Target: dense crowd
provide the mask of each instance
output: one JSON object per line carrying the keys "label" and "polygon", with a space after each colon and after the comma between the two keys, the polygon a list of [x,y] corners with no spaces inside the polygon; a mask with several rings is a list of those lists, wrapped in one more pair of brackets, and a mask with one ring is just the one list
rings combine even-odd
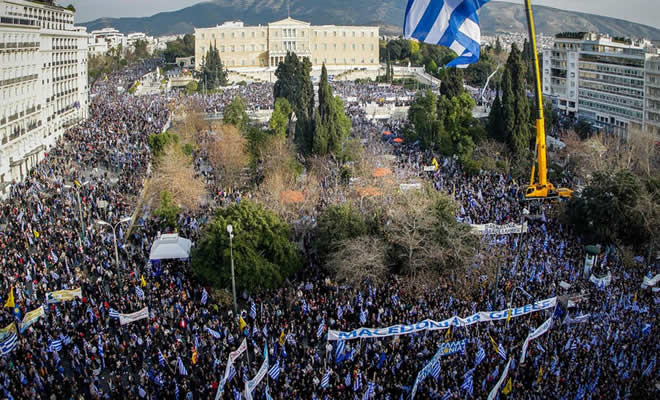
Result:
{"label": "dense crowd", "polygon": [[[0,289],[4,300],[13,287],[16,308],[6,308],[0,319],[1,329],[43,304],[46,314],[19,334],[16,346],[0,359],[0,391],[8,398],[128,398],[214,399],[230,353],[246,338],[249,350],[235,361],[220,399],[240,399],[247,380],[253,378],[264,361],[263,350],[266,345],[270,371],[252,396],[258,398],[295,399],[409,398],[416,376],[441,343],[467,339],[466,350],[440,359],[439,367],[417,387],[416,398],[432,399],[485,398],[502,374],[507,359],[514,359],[508,374],[512,379],[509,397],[531,399],[630,399],[657,398],[657,301],[651,288],[639,288],[645,273],[657,273],[657,265],[626,271],[616,250],[604,253],[593,268],[595,276],[612,275],[611,284],[595,286],[583,273],[584,242],[552,216],[552,204],[520,203],[521,188],[509,177],[490,172],[468,177],[454,159],[436,156],[441,167],[434,173],[422,172],[433,155],[410,147],[397,146],[398,168],[408,177],[431,178],[437,189],[449,191],[461,205],[457,218],[467,223],[519,223],[528,212],[529,232],[518,235],[484,236],[481,253],[497,258],[502,266],[500,284],[469,285],[465,280],[484,267],[479,263],[455,271],[446,281],[431,283],[412,292],[394,278],[382,284],[365,283],[360,287],[345,287],[332,282],[318,265],[307,266],[288,287],[265,292],[241,293],[241,320],[234,319],[230,308],[217,305],[210,292],[192,277],[188,262],[148,262],[149,247],[159,232],[159,223],[148,216],[140,217],[129,236],[128,223],[117,227],[120,267],[115,267],[112,229],[95,223],[99,218],[114,223],[131,214],[152,158],[145,140],[149,133],[160,132],[168,123],[170,98],[162,95],[137,97],[120,90],[154,66],[145,64],[114,74],[94,85],[89,119],[70,131],[23,182],[12,185],[9,199],[0,204],[0,254],[3,270]],[[554,296],[563,298],[556,310],[446,331],[339,342],[326,341],[327,329],[349,331],[364,326],[375,327],[468,315],[478,311],[506,309],[510,294],[520,286],[512,302],[518,306]],[[196,240],[210,210],[179,217],[180,235]],[[525,364],[518,363],[521,344],[529,332],[551,316],[556,317],[549,332],[532,342]],[[235,92],[246,96],[252,110],[267,105],[268,87],[250,85]],[[51,304],[45,302],[47,292],[81,287],[82,298]],[[378,137],[395,122],[369,121],[355,109],[351,117]],[[149,306],[148,318],[120,326],[117,313],[131,313]],[[232,97],[222,94],[207,105],[227,104]],[[393,151],[377,140],[373,151]],[[448,288],[465,287],[451,295]],[[241,200],[230,193],[230,202]]]}

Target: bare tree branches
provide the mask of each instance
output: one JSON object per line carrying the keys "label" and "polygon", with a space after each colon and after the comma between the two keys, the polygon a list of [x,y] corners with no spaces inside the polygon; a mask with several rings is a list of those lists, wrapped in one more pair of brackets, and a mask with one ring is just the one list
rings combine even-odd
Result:
{"label": "bare tree branches", "polygon": [[216,135],[215,139],[208,142],[206,147],[209,161],[220,181],[226,186],[230,188],[234,188],[240,183],[243,170],[248,167],[249,157],[246,151],[246,147],[247,141],[235,126],[223,124],[215,124],[214,128]]}
{"label": "bare tree branches", "polygon": [[327,266],[335,275],[338,280],[345,281],[354,286],[358,286],[367,279],[374,282],[381,282],[386,279],[388,268],[386,264],[386,245],[383,239],[371,236],[361,236],[359,237],[341,242],[339,249],[330,256]]}

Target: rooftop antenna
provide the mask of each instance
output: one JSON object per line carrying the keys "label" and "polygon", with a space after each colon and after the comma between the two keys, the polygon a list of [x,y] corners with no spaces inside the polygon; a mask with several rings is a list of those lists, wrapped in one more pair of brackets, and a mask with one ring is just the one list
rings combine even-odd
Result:
{"label": "rooftop antenna", "polygon": [[289,19],[290,17],[290,0],[287,0],[287,15]]}

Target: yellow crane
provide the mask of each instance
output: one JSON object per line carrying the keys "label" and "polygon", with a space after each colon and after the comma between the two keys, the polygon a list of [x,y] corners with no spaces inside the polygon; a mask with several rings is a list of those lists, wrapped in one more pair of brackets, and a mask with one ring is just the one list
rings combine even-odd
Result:
{"label": "yellow crane", "polygon": [[[562,198],[570,198],[573,191],[567,188],[557,188],[547,180],[546,138],[544,125],[543,102],[538,58],[534,23],[532,11],[531,0],[525,0],[526,13],[533,59],[536,84],[537,118],[536,121],[536,147],[535,152],[537,165],[532,167],[530,183],[526,190],[525,195],[526,199]],[[538,171],[538,181],[535,183],[535,172]]]}

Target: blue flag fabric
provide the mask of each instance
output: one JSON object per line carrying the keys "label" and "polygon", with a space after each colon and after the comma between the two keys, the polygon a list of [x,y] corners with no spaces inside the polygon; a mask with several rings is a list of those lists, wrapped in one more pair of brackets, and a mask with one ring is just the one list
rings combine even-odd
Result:
{"label": "blue flag fabric", "polygon": [[464,67],[478,61],[480,53],[480,28],[477,10],[491,0],[409,0],[406,10],[403,29],[404,35],[407,39],[413,38],[426,43],[442,45],[454,50],[459,56],[447,64],[447,67]]}

